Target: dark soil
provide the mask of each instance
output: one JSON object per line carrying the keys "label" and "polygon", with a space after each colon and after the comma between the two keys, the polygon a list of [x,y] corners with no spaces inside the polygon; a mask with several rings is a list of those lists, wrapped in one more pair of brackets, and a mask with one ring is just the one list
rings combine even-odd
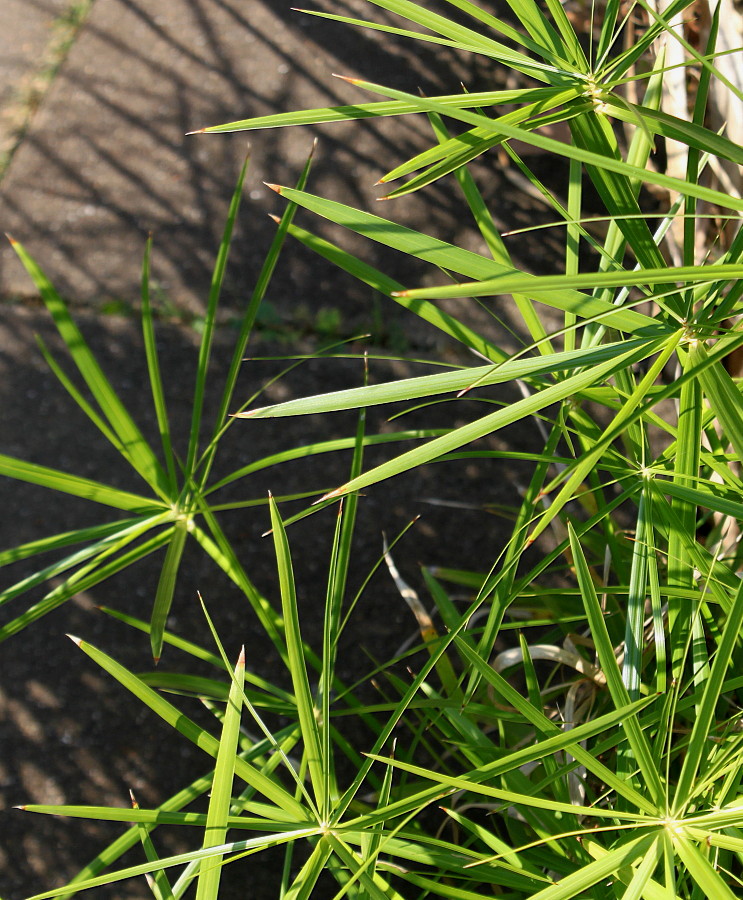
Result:
{"label": "dark soil", "polygon": [[[162,558],[156,556],[73,600],[2,646],[2,784],[6,898],[19,898],[70,876],[118,830],[83,822],[48,819],[7,809],[28,802],[126,805],[131,788],[144,808],[156,805],[209,768],[208,759],[173,732],[94,665],[64,634],[78,634],[136,671],[152,668],[147,638],[108,618],[95,608],[104,604],[147,619]],[[362,500],[349,594],[353,595],[381,553],[383,531],[394,537],[416,516],[422,516],[394,553],[400,569],[413,586],[423,587],[417,564],[439,564],[484,570],[502,548],[504,527],[484,506],[517,504],[516,484],[529,476],[510,464],[441,464],[369,489]],[[3,328],[3,382],[7,390],[3,448],[7,453],[136,490],[136,479],[63,393],[33,348],[32,332],[40,332],[51,346],[58,345],[43,310],[12,309],[12,337]],[[279,661],[243,597],[200,551],[191,549],[181,569],[170,626],[178,635],[212,646],[196,593],[201,592],[231,658],[246,644],[249,668],[268,678],[285,678]],[[415,632],[415,622],[385,571],[380,570],[369,586],[349,626],[340,654],[340,676],[353,680],[372,668],[372,659],[384,659]],[[5,546],[112,518],[106,509],[4,479],[1,484]],[[320,439],[353,433],[353,415],[237,422],[224,443],[218,470],[227,472],[270,453]],[[84,330],[127,404],[152,433],[141,342],[135,320],[85,317]],[[290,527],[302,619],[308,641],[318,647],[334,513],[328,510]],[[349,454],[338,453],[264,471],[237,488],[235,498],[275,496],[335,487],[347,478]],[[260,535],[269,527],[266,507],[224,514],[220,518],[251,578],[273,603],[279,604],[272,543]],[[196,350],[194,331],[172,325],[160,328],[172,419],[183,426],[188,420]],[[362,361],[328,359],[306,364],[268,393],[275,398],[337,389],[362,381]],[[410,427],[464,422],[479,410],[471,400],[405,416],[400,425]],[[214,407],[234,333],[221,331],[207,408]],[[246,362],[240,398],[277,371],[277,362]],[[372,361],[369,368],[374,381],[424,371],[420,366]],[[530,445],[529,428],[499,436],[483,446]],[[183,654],[168,648],[159,668],[177,670],[190,664]],[[162,853],[193,845],[194,837],[179,833],[164,841]],[[134,885],[95,895],[146,897],[144,886]],[[384,427],[384,408],[370,414],[369,433]],[[255,345],[253,356],[287,351],[287,346]],[[18,563],[6,570],[5,579],[20,578],[29,565]],[[382,452],[368,452],[368,466],[390,453],[392,444]],[[183,701],[188,715],[199,717],[198,703]],[[7,618],[29,600],[20,597],[8,607]],[[286,516],[305,506],[296,502],[281,505]]]}

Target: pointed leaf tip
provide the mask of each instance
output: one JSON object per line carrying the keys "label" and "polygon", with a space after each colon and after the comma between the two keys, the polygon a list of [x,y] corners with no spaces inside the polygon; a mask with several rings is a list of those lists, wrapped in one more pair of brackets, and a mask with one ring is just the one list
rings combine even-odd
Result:
{"label": "pointed leaf tip", "polygon": [[245,668],[245,649],[244,645],[242,645],[239,657],[238,656],[237,666]]}
{"label": "pointed leaf tip", "polygon": [[327,500],[337,498],[345,493],[346,486],[344,485],[332,491],[325,494],[311,505],[314,506],[319,504]]}
{"label": "pointed leaf tip", "polygon": [[185,133],[186,136],[205,133],[206,132],[206,128],[202,128],[200,129]]}
{"label": "pointed leaf tip", "polygon": [[276,216],[275,214],[269,213],[268,215],[270,219],[272,219],[276,224],[280,224],[281,220],[280,217]]}
{"label": "pointed leaf tip", "polygon": [[10,233],[6,232],[5,231],[5,235],[9,242],[14,246],[18,243],[12,236]]}
{"label": "pointed leaf tip", "polygon": [[79,638],[73,635],[68,633],[66,636],[71,640],[79,647],[81,647],[82,643],[82,639]]}
{"label": "pointed leaf tip", "polygon": [[265,186],[279,194],[281,194],[282,188],[282,186],[276,184],[265,182],[264,183]]}
{"label": "pointed leaf tip", "polygon": [[332,73],[332,77],[338,78],[352,84],[359,84],[361,80],[360,79],[342,75],[337,73]]}

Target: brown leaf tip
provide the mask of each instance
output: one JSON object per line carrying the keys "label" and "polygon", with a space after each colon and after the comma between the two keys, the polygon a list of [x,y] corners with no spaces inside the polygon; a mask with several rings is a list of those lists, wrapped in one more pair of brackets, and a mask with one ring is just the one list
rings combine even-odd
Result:
{"label": "brown leaf tip", "polygon": [[279,194],[281,194],[282,190],[282,186],[272,183],[264,182],[265,186]]}
{"label": "brown leaf tip", "polygon": [[81,647],[82,643],[82,639],[79,638],[73,635],[68,633],[66,636],[71,640],[79,647]]}
{"label": "brown leaf tip", "polygon": [[327,500],[333,499],[342,495],[346,492],[344,485],[334,490],[325,494],[311,505],[314,506],[319,504]]}

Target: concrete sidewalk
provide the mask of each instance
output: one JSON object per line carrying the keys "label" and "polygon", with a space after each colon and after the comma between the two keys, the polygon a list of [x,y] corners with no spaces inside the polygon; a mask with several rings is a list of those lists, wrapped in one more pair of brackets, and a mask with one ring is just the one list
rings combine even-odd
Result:
{"label": "concrete sidewalk", "polygon": [[28,95],[45,64],[47,54],[54,41],[55,29],[69,7],[69,0],[4,0],[0,12],[0,160],[15,142],[15,132],[19,124],[26,118],[24,108]]}
{"label": "concrete sidewalk", "polygon": [[[410,90],[456,90],[461,79],[472,82],[474,60],[459,60],[439,47],[406,56],[404,43],[385,41],[384,36],[292,12],[288,0],[97,0],[0,184],[0,226],[29,247],[62,293],[78,305],[137,301],[140,260],[147,233],[155,234],[154,278],[170,305],[183,311],[198,312],[203,306],[227,205],[248,141],[247,134],[184,136],[198,127],[271,112],[370,99],[332,76],[332,72],[370,77]],[[383,171],[407,157],[426,135],[426,122],[399,120],[324,127],[312,181],[313,191],[355,204],[373,206],[373,185]],[[261,182],[294,183],[315,134],[308,128],[252,133],[252,160],[248,191],[251,204],[242,214],[226,298],[237,303],[250,288],[273,232],[265,216],[283,205]],[[341,305],[328,269],[300,251],[292,264],[279,269],[273,300],[288,315],[299,302],[311,306],[338,304],[351,319],[368,315],[369,293],[349,282]],[[414,198],[384,209],[385,214],[470,246],[478,237],[461,221],[444,193],[433,187],[422,201]],[[8,246],[0,251],[0,298],[33,296],[33,288]],[[367,244],[349,242],[369,259],[380,255]],[[48,16],[58,5],[47,0],[33,0]],[[369,15],[368,4],[344,12]]]}

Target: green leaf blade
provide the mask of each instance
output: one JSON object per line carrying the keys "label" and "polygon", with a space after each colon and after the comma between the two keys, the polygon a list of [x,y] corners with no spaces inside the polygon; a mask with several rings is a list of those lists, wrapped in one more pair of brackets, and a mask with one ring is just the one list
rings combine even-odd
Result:
{"label": "green leaf blade", "polygon": [[[245,652],[242,648],[233,674],[217,756],[214,776],[204,833],[203,850],[224,844],[227,836],[232,790],[237,756],[242,704],[242,696],[245,677]],[[222,854],[220,853],[201,863],[197,885],[196,900],[217,900],[221,875]]]}

